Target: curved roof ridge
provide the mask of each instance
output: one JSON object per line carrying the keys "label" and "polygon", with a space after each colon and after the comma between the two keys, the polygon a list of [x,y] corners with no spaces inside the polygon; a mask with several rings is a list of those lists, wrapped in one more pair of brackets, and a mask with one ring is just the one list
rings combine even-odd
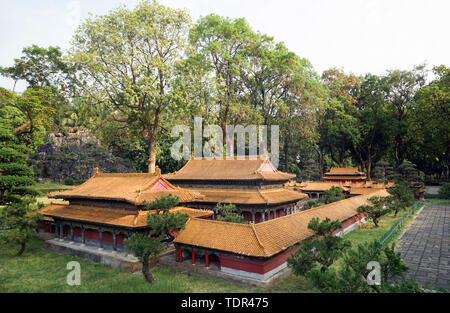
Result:
{"label": "curved roof ridge", "polygon": [[149,172],[141,173],[102,173],[98,172],[98,173],[91,177],[120,177],[139,176],[145,177],[149,176],[158,176],[154,173],[147,173]]}
{"label": "curved roof ridge", "polygon": [[258,193],[262,199],[267,203],[265,204],[269,204],[269,200],[265,197],[263,195],[261,191],[262,190],[258,188],[257,191],[258,189]]}
{"label": "curved roof ridge", "polygon": [[215,224],[219,224],[234,225],[242,227],[249,227],[249,223],[240,223],[230,222],[214,220],[204,219],[197,219],[197,221],[201,221],[202,223]]}
{"label": "curved roof ridge", "polygon": [[266,250],[259,237],[256,230],[255,225],[253,222],[250,222],[249,224],[257,241],[259,245],[262,249],[263,252],[265,256],[269,255]]}

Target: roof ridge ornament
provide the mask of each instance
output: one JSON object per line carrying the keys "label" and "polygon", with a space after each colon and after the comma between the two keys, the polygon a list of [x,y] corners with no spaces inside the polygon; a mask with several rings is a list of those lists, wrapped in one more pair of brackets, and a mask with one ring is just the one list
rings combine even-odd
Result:
{"label": "roof ridge ornament", "polygon": [[95,166],[93,176],[97,176],[99,173],[99,169],[100,168],[96,167]]}

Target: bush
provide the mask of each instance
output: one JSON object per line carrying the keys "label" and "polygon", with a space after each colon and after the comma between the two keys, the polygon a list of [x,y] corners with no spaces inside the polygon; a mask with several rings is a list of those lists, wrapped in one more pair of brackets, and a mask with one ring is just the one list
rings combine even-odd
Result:
{"label": "bush", "polygon": [[438,194],[439,198],[444,199],[450,199],[450,183],[443,183]]}
{"label": "bush", "polygon": [[74,180],[72,178],[68,177],[66,178],[65,178],[63,182],[64,182],[65,185],[74,185]]}

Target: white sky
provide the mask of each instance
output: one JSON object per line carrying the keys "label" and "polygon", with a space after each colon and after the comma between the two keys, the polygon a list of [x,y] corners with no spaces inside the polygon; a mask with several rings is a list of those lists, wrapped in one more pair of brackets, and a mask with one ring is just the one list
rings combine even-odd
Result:
{"label": "white sky", "polygon": [[[253,29],[274,37],[276,41],[283,41],[287,47],[301,57],[309,59],[319,74],[326,68],[337,67],[356,74],[372,73],[382,75],[388,69],[410,69],[415,65],[425,62],[430,66],[443,64],[450,66],[450,44],[450,0],[444,0],[269,0],[160,0],[159,2],[174,8],[187,8],[194,22],[201,16],[213,13],[234,18],[245,17]],[[59,46],[64,50],[70,47],[70,41],[77,21],[86,17],[88,13],[103,14],[122,3],[132,9],[139,1],[135,0],[0,0],[0,66],[12,66],[14,58],[20,57],[22,48],[34,44],[46,47],[50,45]],[[13,82],[0,76],[0,87],[12,88]],[[25,83],[17,86],[18,91],[25,89]]]}

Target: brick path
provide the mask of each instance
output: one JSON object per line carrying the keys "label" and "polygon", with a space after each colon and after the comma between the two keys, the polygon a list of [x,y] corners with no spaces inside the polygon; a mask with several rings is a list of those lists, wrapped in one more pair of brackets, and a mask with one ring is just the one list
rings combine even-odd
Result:
{"label": "brick path", "polygon": [[430,288],[434,289],[440,287],[450,289],[450,206],[445,206],[427,205],[422,210],[415,220],[413,220],[399,241],[398,248],[405,262],[410,268],[406,277],[413,276],[421,286],[428,281],[431,283]]}

